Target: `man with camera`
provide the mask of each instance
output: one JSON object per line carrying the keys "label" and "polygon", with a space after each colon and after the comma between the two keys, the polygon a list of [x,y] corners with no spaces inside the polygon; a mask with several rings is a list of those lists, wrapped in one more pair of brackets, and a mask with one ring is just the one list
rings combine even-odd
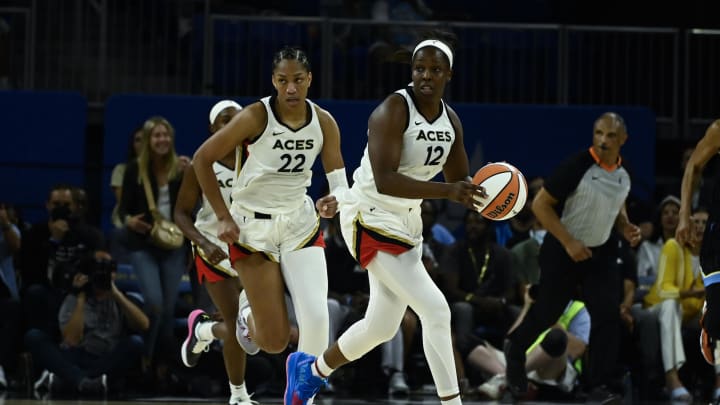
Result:
{"label": "man with camera", "polygon": [[58,310],[63,297],[68,292],[78,262],[83,255],[90,254],[96,257],[109,259],[110,255],[103,250],[105,245],[102,232],[80,220],[76,214],[76,205],[73,195],[73,188],[68,185],[55,185],[50,191],[46,206],[49,216],[48,220],[34,224],[23,236],[23,241],[19,255],[19,265],[21,280],[21,301],[24,308],[24,315],[27,328],[40,328],[55,337],[59,337],[57,322]]}
{"label": "man with camera", "polygon": [[36,390],[58,391],[66,389],[75,391],[83,395],[106,394],[108,376],[123,377],[132,366],[138,363],[143,352],[144,344],[141,336],[133,333],[143,333],[149,328],[149,320],[140,307],[127,298],[114,284],[116,263],[106,259],[97,259],[89,253],[78,262],[77,271],[73,276],[70,291],[63,300],[58,316],[62,338],[59,346],[44,330],[30,329],[25,337],[26,346],[30,349],[36,366],[46,369],[35,385]]}

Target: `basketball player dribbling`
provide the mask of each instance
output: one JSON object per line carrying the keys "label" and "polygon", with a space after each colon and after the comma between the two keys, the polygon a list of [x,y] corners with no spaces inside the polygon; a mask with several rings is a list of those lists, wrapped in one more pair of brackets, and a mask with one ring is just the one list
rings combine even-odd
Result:
{"label": "basketball player dribbling", "polygon": [[[332,116],[306,98],[312,79],[310,64],[304,51],[293,48],[284,48],[275,54],[272,66],[272,81],[276,94],[245,107],[230,122],[202,144],[195,154],[193,165],[198,181],[218,220],[217,238],[229,245],[230,262],[238,274],[244,289],[240,296],[236,333],[239,343],[247,353],[254,354],[261,349],[271,353],[280,353],[288,344],[290,329],[284,295],[285,286],[291,294],[297,315],[300,349],[319,355],[328,345],[327,278],[322,236],[316,206],[323,217],[333,217],[337,209],[335,196],[347,191],[347,181],[340,149],[339,129]],[[213,163],[240,147],[237,176],[232,187],[232,202],[229,209],[223,200],[213,168]],[[314,204],[306,192],[311,180],[311,167],[319,154],[328,179],[331,193]]]}
{"label": "basketball player dribbling", "polygon": [[[713,189],[708,221],[703,238],[700,254],[700,261],[705,289],[705,304],[701,321],[701,334],[700,339],[701,351],[706,361],[714,366],[718,361],[715,356],[716,344],[720,336],[720,223],[720,186],[716,179]],[[716,120],[707,129],[704,136],[697,144],[686,165],[681,187],[681,205],[679,213],[679,221],[676,233],[676,240],[682,245],[692,242],[690,216],[692,209],[692,198],[695,186],[699,183],[703,171],[709,160],[720,152],[720,120]]]}
{"label": "basketball player dribbling", "polygon": [[[408,305],[418,314],[422,324],[424,349],[442,404],[461,404],[451,341],[449,306],[442,293],[429,276],[421,261],[422,237],[421,203],[423,199],[444,198],[460,203],[469,208],[478,208],[485,191],[469,181],[468,159],[464,148],[462,125],[457,115],[441,98],[452,73],[453,52],[447,42],[436,39],[419,42],[412,55],[412,85],[388,96],[369,117],[368,142],[360,167],[354,172],[354,184],[346,198],[341,200],[341,229],[349,249],[361,266],[369,271],[370,297],[365,318],[352,325],[322,356],[300,352],[292,353],[287,360],[286,405],[304,405],[324,384],[328,376],[338,367],[359,358],[379,344],[394,337]],[[441,170],[446,182],[431,181]]]}
{"label": "basketball player dribbling", "polygon": [[[214,322],[207,313],[198,309],[192,311],[188,317],[188,336],[181,347],[181,358],[186,367],[194,367],[198,362],[200,356],[215,339],[223,339],[223,357],[230,387],[229,405],[251,405],[256,402],[251,399],[244,382],[246,363],[246,354],[239,345],[235,336],[238,297],[241,287],[236,271],[231,266],[225,251],[226,244],[217,239],[216,233],[218,222],[207,200],[203,197],[192,166],[185,169],[174,211],[174,219],[187,238],[192,241],[195,264],[199,283],[204,284],[213,303],[218,309],[222,317],[222,322]],[[233,151],[212,165],[224,200],[229,205],[232,182],[235,176],[237,152]],[[225,126],[242,107],[232,100],[222,100],[211,108],[209,116],[211,134]],[[202,204],[193,223],[193,215],[200,200]]]}

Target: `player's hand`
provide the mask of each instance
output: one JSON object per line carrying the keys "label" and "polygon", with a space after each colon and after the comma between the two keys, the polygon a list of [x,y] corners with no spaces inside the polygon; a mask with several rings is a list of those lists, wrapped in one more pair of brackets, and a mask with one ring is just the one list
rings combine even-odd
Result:
{"label": "player's hand", "polygon": [[200,248],[204,254],[206,259],[212,264],[216,265],[227,258],[228,256],[226,252],[223,249],[208,241],[206,241],[200,245]]}
{"label": "player's hand", "polygon": [[691,226],[690,219],[681,215],[679,219],[678,225],[676,231],[675,238],[678,243],[682,246],[687,246],[694,247],[694,242],[690,236],[691,234]]}
{"label": "player's hand", "polygon": [[318,199],[315,204],[320,216],[324,218],[333,218],[337,212],[338,206],[338,201],[334,195],[328,195]]}
{"label": "player's hand", "polygon": [[638,245],[642,239],[642,234],[641,230],[637,225],[630,223],[625,225],[623,231],[623,235],[626,240],[630,243],[631,247],[634,247]]}
{"label": "player's hand", "polygon": [[576,239],[574,239],[564,246],[567,253],[573,261],[578,262],[588,259],[592,257],[592,251],[580,241]]}
{"label": "player's hand", "polygon": [[218,227],[218,231],[217,235],[219,239],[229,245],[233,244],[239,240],[239,235],[240,233],[239,228],[232,218],[230,217],[219,221]]}
{"label": "player's hand", "polygon": [[457,181],[459,182],[452,183],[450,193],[447,198],[452,201],[457,202],[463,205],[467,208],[480,211],[485,204],[481,202],[488,197],[484,187],[472,183],[468,181]]}

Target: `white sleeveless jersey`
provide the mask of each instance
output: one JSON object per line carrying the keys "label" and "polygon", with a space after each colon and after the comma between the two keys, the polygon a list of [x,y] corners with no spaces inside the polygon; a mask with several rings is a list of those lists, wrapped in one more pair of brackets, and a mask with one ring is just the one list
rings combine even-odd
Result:
{"label": "white sleeveless jersey", "polygon": [[[217,239],[218,220],[212,207],[203,193],[202,200],[202,205],[196,215],[195,226],[202,234],[212,240]],[[232,186],[235,178],[236,168],[230,168],[219,162],[213,162],[213,170],[217,179],[223,199],[226,205],[230,207]],[[236,167],[238,161],[236,152]]]}
{"label": "white sleeveless jersey", "polygon": [[314,103],[306,99],[308,112],[306,124],[295,131],[280,122],[274,110],[274,96],[261,99],[267,113],[267,124],[265,129],[259,136],[245,144],[232,193],[232,204],[253,211],[269,214],[282,214],[297,210],[304,204],[307,188],[311,182],[312,173],[311,169],[317,156],[322,149],[324,139]]}
{"label": "white sleeveless jersey", "polygon": [[[426,181],[431,180],[442,170],[455,138],[455,131],[448,114],[447,107],[442,100],[440,114],[434,121],[430,122],[417,110],[410,88],[394,92],[404,97],[408,110],[401,154],[397,172],[417,180]],[[389,211],[401,211],[419,207],[422,200],[396,197],[378,193],[376,187],[367,148],[366,146],[359,168],[355,170],[353,177],[354,183],[351,190],[354,196],[368,203]]]}

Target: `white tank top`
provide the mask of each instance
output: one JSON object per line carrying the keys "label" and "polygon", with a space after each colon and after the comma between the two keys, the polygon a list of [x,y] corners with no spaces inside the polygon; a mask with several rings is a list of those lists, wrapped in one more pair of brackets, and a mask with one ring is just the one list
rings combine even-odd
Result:
{"label": "white tank top", "polygon": [[238,175],[233,186],[232,195],[232,206],[236,205],[252,211],[270,214],[288,213],[297,210],[304,204],[307,187],[311,184],[312,173],[311,169],[317,156],[322,149],[324,139],[314,103],[307,99],[308,120],[304,126],[296,130],[291,129],[280,121],[273,110],[274,96],[261,99],[267,113],[267,124],[263,132],[257,137],[245,144],[238,169]]}
{"label": "white tank top", "polygon": [[[440,114],[433,122],[428,122],[418,110],[411,94],[412,89],[408,88],[394,92],[404,97],[408,110],[400,160],[397,172],[417,180],[426,181],[431,180],[442,170],[455,138],[455,130],[449,117],[446,104],[442,100]],[[360,199],[389,211],[406,211],[412,208],[418,208],[423,200],[396,197],[378,193],[376,187],[367,148],[366,146],[360,165],[355,171],[353,177],[354,183],[351,190],[354,196]]]}
{"label": "white tank top", "polygon": [[[202,205],[196,215],[195,226],[205,237],[217,238],[218,221],[215,212],[203,193],[202,200]],[[236,169],[228,167],[219,162],[213,162],[213,170],[217,179],[223,199],[226,205],[230,207],[232,187],[235,177]],[[236,167],[237,165],[237,154],[236,152]]]}

